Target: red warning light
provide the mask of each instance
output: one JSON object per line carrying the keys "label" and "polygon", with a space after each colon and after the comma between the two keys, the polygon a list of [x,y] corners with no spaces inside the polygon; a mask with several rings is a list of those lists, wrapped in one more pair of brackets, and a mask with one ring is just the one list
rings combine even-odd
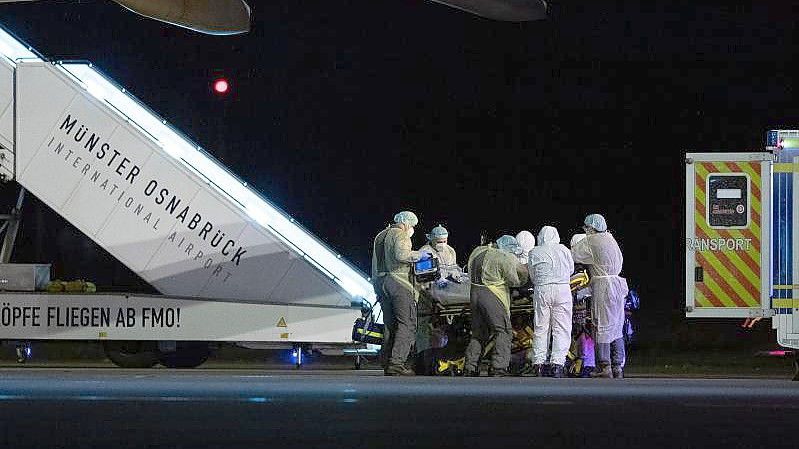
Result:
{"label": "red warning light", "polygon": [[230,85],[227,80],[223,78],[218,78],[213,83],[213,89],[215,93],[222,95],[228,93],[230,89]]}

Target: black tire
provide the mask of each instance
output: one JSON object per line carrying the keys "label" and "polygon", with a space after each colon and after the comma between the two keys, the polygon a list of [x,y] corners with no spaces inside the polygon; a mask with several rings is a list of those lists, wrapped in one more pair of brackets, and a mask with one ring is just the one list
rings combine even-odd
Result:
{"label": "black tire", "polygon": [[208,342],[176,342],[176,351],[170,352],[164,352],[160,354],[159,360],[162,365],[169,368],[193,368],[201,365],[207,360],[210,354],[210,348]]}
{"label": "black tire", "polygon": [[157,342],[149,341],[105,341],[103,344],[106,356],[116,365],[123,368],[151,368],[157,363],[159,354],[157,346]]}

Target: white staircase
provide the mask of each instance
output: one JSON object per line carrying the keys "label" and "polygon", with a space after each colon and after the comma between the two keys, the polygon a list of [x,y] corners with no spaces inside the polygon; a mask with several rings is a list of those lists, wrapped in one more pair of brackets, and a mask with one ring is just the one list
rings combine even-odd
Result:
{"label": "white staircase", "polygon": [[374,291],[365,276],[195,144],[88,63],[50,63],[4,30],[0,32],[0,176],[15,180],[164,294],[254,302],[347,307],[374,299]]}

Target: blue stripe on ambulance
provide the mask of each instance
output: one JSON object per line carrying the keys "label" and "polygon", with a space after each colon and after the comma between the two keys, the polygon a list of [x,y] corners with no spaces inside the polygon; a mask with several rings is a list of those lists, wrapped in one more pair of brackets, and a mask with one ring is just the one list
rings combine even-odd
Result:
{"label": "blue stripe on ambulance", "polygon": [[[792,233],[793,197],[793,173],[774,173],[773,198],[773,237],[772,278],[773,285],[793,285],[793,237]],[[773,299],[793,299],[793,290],[789,289],[773,290],[772,295]]]}

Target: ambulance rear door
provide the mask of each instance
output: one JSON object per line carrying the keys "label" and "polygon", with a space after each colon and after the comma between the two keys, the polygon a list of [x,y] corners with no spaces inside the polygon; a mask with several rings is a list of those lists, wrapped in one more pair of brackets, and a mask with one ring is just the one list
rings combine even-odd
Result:
{"label": "ambulance rear door", "polygon": [[686,312],[687,317],[734,318],[762,317],[771,315],[770,257],[771,241],[771,177],[773,154],[766,152],[744,153],[687,153],[686,158]]}

